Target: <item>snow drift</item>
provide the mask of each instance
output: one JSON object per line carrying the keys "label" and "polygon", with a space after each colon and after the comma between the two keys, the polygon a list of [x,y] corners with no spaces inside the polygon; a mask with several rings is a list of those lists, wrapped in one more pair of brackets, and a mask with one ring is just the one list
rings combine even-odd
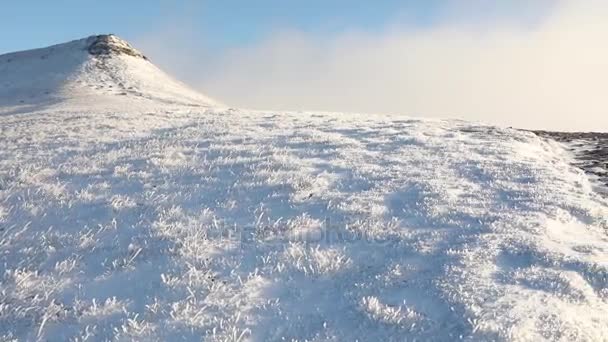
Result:
{"label": "snow drift", "polygon": [[[204,107],[209,102],[167,78],[140,55],[124,54],[124,43],[108,48],[90,44],[90,38],[54,48],[0,56],[3,108],[0,123],[0,337],[9,340],[167,340],[270,341],[537,340],[600,341],[608,337],[608,202],[596,193],[588,176],[572,165],[572,156],[559,144],[527,132],[450,120],[420,120],[400,116],[323,113],[258,112]],[[52,104],[25,106],[15,105],[11,93],[56,101]],[[18,75],[49,75],[38,82]],[[128,93],[131,85],[144,95]],[[86,103],[95,98],[104,106]]]}

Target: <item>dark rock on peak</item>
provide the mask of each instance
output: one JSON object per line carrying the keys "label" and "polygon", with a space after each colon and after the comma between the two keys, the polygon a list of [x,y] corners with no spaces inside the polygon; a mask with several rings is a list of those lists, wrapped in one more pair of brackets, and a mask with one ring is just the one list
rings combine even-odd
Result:
{"label": "dark rock on peak", "polygon": [[88,40],[87,49],[90,54],[96,56],[107,56],[124,54],[140,58],[147,60],[147,57],[133,47],[128,43],[115,35],[109,34],[107,35],[98,35],[89,37]]}

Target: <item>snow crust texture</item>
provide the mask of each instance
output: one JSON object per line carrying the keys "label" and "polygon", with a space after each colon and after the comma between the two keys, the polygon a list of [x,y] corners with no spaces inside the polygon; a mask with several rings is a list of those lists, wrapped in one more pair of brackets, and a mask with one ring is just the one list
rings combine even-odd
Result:
{"label": "snow crust texture", "polygon": [[526,132],[454,121],[412,119],[398,116],[300,112],[261,112],[219,108],[216,103],[176,82],[115,36],[94,37],[48,48],[0,56],[0,340],[39,341],[202,341],[604,341],[608,340],[608,202],[595,191],[598,182],[573,165],[573,154],[557,142]]}

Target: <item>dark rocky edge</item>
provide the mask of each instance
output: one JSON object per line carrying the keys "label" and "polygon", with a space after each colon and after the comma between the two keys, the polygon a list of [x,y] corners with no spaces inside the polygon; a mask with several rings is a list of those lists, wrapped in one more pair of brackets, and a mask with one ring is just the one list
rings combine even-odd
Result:
{"label": "dark rocky edge", "polygon": [[590,132],[555,132],[538,130],[532,132],[541,137],[552,139],[565,144],[568,148],[575,155],[576,159],[574,164],[586,173],[594,176],[603,184],[608,186],[608,133]]}
{"label": "dark rocky edge", "polygon": [[87,48],[89,54],[96,56],[105,57],[113,55],[118,55],[122,54],[144,59],[148,61],[148,58],[125,41],[114,35],[110,34],[98,35],[89,37],[87,43],[88,43]]}

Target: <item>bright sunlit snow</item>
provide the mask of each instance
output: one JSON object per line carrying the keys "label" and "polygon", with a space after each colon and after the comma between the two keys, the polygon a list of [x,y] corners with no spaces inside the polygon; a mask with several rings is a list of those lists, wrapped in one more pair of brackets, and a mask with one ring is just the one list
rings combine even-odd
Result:
{"label": "bright sunlit snow", "polygon": [[4,339],[61,341],[70,339],[91,340],[350,341],[417,340],[606,340],[608,331],[608,203],[594,192],[590,178],[571,165],[572,157],[561,145],[527,132],[456,121],[412,119],[398,116],[295,112],[257,112],[223,108],[174,81],[140,57],[127,55],[91,56],[85,51],[89,41],[84,40],[46,49],[0,57],[0,335]]}

